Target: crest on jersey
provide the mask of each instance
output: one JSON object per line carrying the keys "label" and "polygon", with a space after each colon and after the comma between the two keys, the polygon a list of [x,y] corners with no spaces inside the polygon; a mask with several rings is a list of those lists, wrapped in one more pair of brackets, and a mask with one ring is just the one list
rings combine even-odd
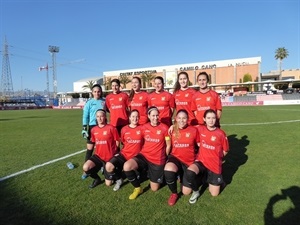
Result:
{"label": "crest on jersey", "polygon": [[162,97],[161,100],[164,101],[166,100],[166,97]]}
{"label": "crest on jersey", "polygon": [[119,97],[119,101],[122,101],[122,97]]}
{"label": "crest on jersey", "polygon": [[186,133],[186,137],[190,137],[190,133]]}
{"label": "crest on jersey", "polygon": [[135,132],[137,133],[135,134],[140,135],[141,133],[141,131],[139,130]]}
{"label": "crest on jersey", "polygon": [[157,133],[158,135],[161,134],[161,130],[157,130]]}
{"label": "crest on jersey", "polygon": [[185,94],[185,97],[188,97],[189,95],[189,93]]}
{"label": "crest on jersey", "polygon": [[215,141],[216,140],[216,136],[212,136],[211,139],[211,141]]}
{"label": "crest on jersey", "polygon": [[103,131],[103,135],[107,135],[107,131]]}
{"label": "crest on jersey", "polygon": [[207,97],[206,100],[206,101],[210,102],[208,101],[211,101],[211,97]]}
{"label": "crest on jersey", "polygon": [[143,96],[141,96],[140,95],[139,100],[142,100],[143,98]]}

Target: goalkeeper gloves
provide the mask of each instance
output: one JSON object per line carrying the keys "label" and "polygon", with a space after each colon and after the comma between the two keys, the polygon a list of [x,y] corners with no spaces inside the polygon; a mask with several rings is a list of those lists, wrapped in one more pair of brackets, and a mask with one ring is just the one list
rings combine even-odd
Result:
{"label": "goalkeeper gloves", "polygon": [[89,137],[87,129],[87,126],[85,125],[83,126],[82,135],[84,139],[87,139]]}

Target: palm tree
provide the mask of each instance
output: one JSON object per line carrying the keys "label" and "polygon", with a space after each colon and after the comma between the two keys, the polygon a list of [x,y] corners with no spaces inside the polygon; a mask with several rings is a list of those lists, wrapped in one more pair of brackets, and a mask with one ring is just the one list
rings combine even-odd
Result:
{"label": "palm tree", "polygon": [[[89,80],[89,82],[88,80],[86,84],[82,86],[83,90],[88,89],[88,92],[92,91],[92,88],[94,84],[95,86],[96,82],[92,80]],[[90,96],[91,98],[91,94],[90,92]]]}
{"label": "palm tree", "polygon": [[155,75],[151,73],[146,73],[146,72],[142,74],[141,77],[141,78],[146,85],[146,89],[147,88],[150,86],[150,82],[155,78]]}
{"label": "palm tree", "polygon": [[279,64],[279,71],[280,75],[279,76],[279,80],[283,79],[282,78],[282,60],[288,57],[289,53],[288,54],[288,50],[283,47],[279,47],[281,48],[277,48],[275,52],[275,59],[278,60]]}
{"label": "palm tree", "polygon": [[123,88],[126,89],[126,85],[131,82],[131,80],[128,75],[124,74],[121,74],[118,79],[119,79],[120,83],[123,84]]}

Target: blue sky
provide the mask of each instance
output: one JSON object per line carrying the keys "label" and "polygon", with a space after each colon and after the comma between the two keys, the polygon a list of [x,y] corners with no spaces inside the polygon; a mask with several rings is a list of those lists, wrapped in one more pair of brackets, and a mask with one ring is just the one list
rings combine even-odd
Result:
{"label": "blue sky", "polygon": [[[14,91],[23,89],[40,90],[46,90],[46,71],[37,71],[39,67],[51,62],[51,56],[47,49],[49,45],[59,46],[60,50],[56,58],[57,64],[72,62],[84,58],[83,62],[57,66],[58,91],[73,91],[73,82],[82,79],[92,77],[102,76],[103,71],[117,70],[212,61],[262,56],[261,73],[277,70],[277,62],[274,57],[277,47],[285,47],[289,52],[288,58],[283,61],[283,69],[293,69],[300,68],[300,0],[284,0],[280,1],[268,0],[225,0],[221,1],[181,0],[131,0],[108,0],[104,1],[88,0],[0,0],[0,21],[1,53],[5,36],[9,45],[9,59]],[[50,91],[52,91],[52,70],[49,70],[50,82]],[[1,56],[1,66],[3,60]]]}

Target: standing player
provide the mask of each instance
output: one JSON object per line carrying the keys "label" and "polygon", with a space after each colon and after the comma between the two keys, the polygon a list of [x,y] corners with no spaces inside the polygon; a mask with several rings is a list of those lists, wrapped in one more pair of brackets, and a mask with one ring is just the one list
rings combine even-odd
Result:
{"label": "standing player", "polygon": [[185,72],[180,72],[177,77],[177,80],[174,86],[174,93],[173,93],[175,101],[176,108],[176,112],[182,109],[185,109],[188,113],[188,117],[189,119],[188,124],[192,125],[196,125],[197,123],[197,119],[196,121],[195,116],[191,108],[192,96],[193,98],[194,93],[196,93],[196,90],[188,87],[189,81],[189,77],[187,73]]}
{"label": "standing player", "polygon": [[116,128],[109,124],[107,124],[106,111],[99,109],[96,114],[97,126],[93,127],[91,131],[91,137],[90,141],[94,144],[96,149],[94,154],[91,158],[87,160],[83,166],[85,173],[94,179],[93,183],[88,187],[93,188],[101,183],[101,179],[97,173],[103,166],[104,170],[105,180],[107,185],[111,184],[107,173],[105,169],[105,163],[109,161],[117,151],[117,147],[119,146],[119,136]]}
{"label": "standing player", "polygon": [[209,190],[212,196],[216,196],[219,195],[221,185],[224,185],[222,174],[222,160],[224,156],[228,153],[229,149],[229,145],[228,140],[224,131],[219,128],[215,126],[217,119],[217,113],[213,110],[210,109],[205,111],[204,116],[204,120],[207,125],[201,125],[197,127],[200,135],[200,150],[197,156],[195,161],[192,165],[188,167],[187,172],[187,179],[193,190],[193,193],[189,201],[192,205],[195,203],[200,195],[199,190],[199,180],[196,178],[199,173],[203,177],[207,177],[207,181],[209,185]]}
{"label": "standing player", "polygon": [[171,145],[170,140],[168,133],[168,127],[164,124],[159,122],[159,110],[153,106],[148,109],[147,114],[150,122],[144,125],[142,129],[142,135],[144,143],[142,149],[139,154],[125,163],[123,168],[126,176],[133,186],[135,187],[133,192],[128,198],[132,200],[134,199],[144,191],[140,186],[140,181],[137,177],[136,170],[141,171],[148,171],[150,183],[150,187],[152,191],[157,191],[163,181],[164,170],[164,166],[166,161],[166,155],[169,155]]}
{"label": "standing player", "polygon": [[148,104],[148,93],[144,91],[141,91],[142,84],[141,79],[142,78],[137,77],[133,77],[131,82],[132,88],[129,95],[129,106],[130,110],[138,110],[140,116],[139,120],[139,124],[142,125],[148,122],[147,112]]}
{"label": "standing player", "polygon": [[113,189],[115,191],[119,190],[123,182],[122,177],[122,172],[124,163],[128,160],[137,155],[137,153],[141,150],[142,146],[142,131],[141,126],[138,125],[139,121],[139,112],[136,110],[132,110],[129,115],[130,124],[123,127],[121,131],[121,142],[123,143],[123,147],[120,152],[115,155],[110,161],[106,163],[106,170],[109,175],[109,179],[111,180],[111,184],[116,179],[116,183]]}
{"label": "standing player", "polygon": [[[83,137],[87,140],[87,149],[85,158],[85,162],[92,156],[94,147],[93,143],[90,141],[91,133],[91,129],[97,124],[96,121],[96,111],[100,109],[104,109],[105,111],[105,101],[102,97],[103,92],[101,87],[99,84],[95,84],[92,88],[92,92],[93,98],[87,101],[83,109],[83,115],[82,120],[83,128],[82,133]],[[81,179],[85,179],[87,176],[83,174]]]}
{"label": "standing player", "polygon": [[198,124],[204,124],[204,119],[203,121],[204,113],[205,111],[209,109],[216,111],[217,115],[217,119],[216,126],[220,128],[220,122],[222,111],[222,106],[220,98],[218,94],[218,93],[213,90],[210,90],[208,86],[209,78],[208,74],[206,72],[202,72],[197,76],[197,80],[199,85],[199,91],[194,94],[191,106],[192,111],[195,113],[195,116],[198,122]]}
{"label": "standing player", "polygon": [[164,80],[161,76],[157,76],[154,80],[155,91],[150,94],[149,93],[148,103],[149,107],[154,106],[158,108],[160,117],[160,122],[166,124],[169,128],[172,124],[172,117],[175,106],[174,98],[173,95],[166,91],[164,91]]}
{"label": "standing player", "polygon": [[120,82],[118,79],[114,79],[111,81],[112,93],[107,96],[106,99],[106,107],[110,114],[110,124],[117,128],[119,135],[122,127],[128,124],[128,95],[125,93],[120,91]]}
{"label": "standing player", "polygon": [[166,164],[164,168],[164,173],[167,184],[171,192],[168,203],[171,207],[175,204],[178,198],[177,185],[177,176],[180,176],[180,180],[182,183],[182,193],[185,195],[189,195],[192,191],[191,187],[188,183],[186,177],[186,172],[187,168],[195,161],[196,155],[196,151],[195,146],[199,144],[199,134],[197,130],[194,126],[188,125],[188,112],[184,109],[180,109],[176,115],[173,133],[171,134],[172,149]]}

